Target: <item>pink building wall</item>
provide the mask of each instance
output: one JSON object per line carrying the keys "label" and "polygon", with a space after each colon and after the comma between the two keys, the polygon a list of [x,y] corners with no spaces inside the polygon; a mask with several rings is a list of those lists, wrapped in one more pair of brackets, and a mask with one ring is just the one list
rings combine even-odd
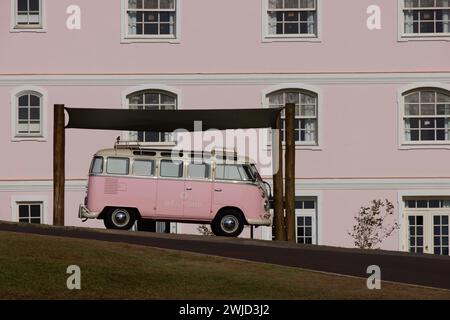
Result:
{"label": "pink building wall", "polygon": [[[403,88],[427,85],[450,89],[450,38],[446,41],[398,41],[398,13],[397,0],[364,0],[320,1],[320,42],[262,42],[262,0],[214,0],[181,1],[181,43],[121,43],[121,23],[120,0],[100,0],[46,0],[46,33],[10,32],[10,1],[0,1],[0,102],[1,109],[0,144],[4,153],[0,168],[0,220],[12,220],[11,198],[17,195],[45,195],[49,200],[46,213],[51,220],[52,204],[52,135],[53,103],[63,103],[67,106],[97,108],[108,107],[123,108],[124,93],[138,86],[150,89],[166,85],[177,90],[180,109],[259,107],[264,106],[264,94],[277,86],[316,88],[320,105],[319,120],[321,135],[318,149],[297,149],[296,160],[297,191],[299,195],[317,195],[319,244],[353,246],[347,233],[359,208],[375,198],[387,198],[394,203],[396,218],[402,219],[401,193],[405,191],[450,196],[450,177],[448,170],[450,143],[438,148],[405,149],[399,146],[399,93]],[[66,136],[66,176],[71,186],[66,194],[66,225],[103,226],[100,221],[79,222],[76,210],[84,197],[84,184],[92,154],[99,149],[111,146],[120,132],[68,130]],[[14,90],[30,85],[36,86],[47,91],[46,117],[47,141],[11,142],[11,95]],[[366,8],[372,4],[380,5],[382,12],[382,30],[369,31],[366,27]],[[66,8],[73,3],[79,5],[82,11],[82,29],[70,31],[66,27]],[[403,229],[384,242],[383,249],[403,250],[400,240]],[[179,226],[178,232],[195,232],[195,226]],[[258,229],[256,235],[263,238],[262,231]]]}

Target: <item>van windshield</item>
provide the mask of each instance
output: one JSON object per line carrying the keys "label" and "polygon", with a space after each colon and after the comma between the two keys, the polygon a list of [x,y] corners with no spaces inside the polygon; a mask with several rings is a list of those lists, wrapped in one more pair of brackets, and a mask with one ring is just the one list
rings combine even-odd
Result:
{"label": "van windshield", "polygon": [[249,166],[241,164],[216,164],[215,178],[220,180],[255,181],[256,177],[253,174]]}
{"label": "van windshield", "polygon": [[103,171],[103,158],[97,156],[93,158],[89,172],[89,173],[94,174],[101,174]]}
{"label": "van windshield", "polygon": [[253,164],[249,165],[250,169],[255,181],[262,181],[262,179],[255,165]]}

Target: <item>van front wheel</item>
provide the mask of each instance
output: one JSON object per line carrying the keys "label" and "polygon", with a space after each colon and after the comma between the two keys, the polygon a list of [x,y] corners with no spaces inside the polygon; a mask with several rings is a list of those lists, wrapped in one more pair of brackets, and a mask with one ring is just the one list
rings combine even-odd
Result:
{"label": "van front wheel", "polygon": [[113,208],[109,210],[104,218],[105,227],[109,229],[128,230],[134,225],[136,219],[134,213],[130,209],[118,208]]}
{"label": "van front wheel", "polygon": [[217,236],[235,237],[239,236],[242,232],[244,227],[244,220],[241,213],[235,210],[225,210],[218,215],[211,224],[213,233]]}

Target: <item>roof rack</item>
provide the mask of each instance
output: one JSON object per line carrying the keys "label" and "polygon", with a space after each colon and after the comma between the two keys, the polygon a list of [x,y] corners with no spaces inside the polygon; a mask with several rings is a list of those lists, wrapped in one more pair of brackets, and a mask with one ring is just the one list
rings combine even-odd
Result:
{"label": "roof rack", "polygon": [[[119,135],[114,144],[114,150],[121,149],[127,149],[133,151],[133,154],[148,155],[156,155],[155,151],[166,152],[170,152],[175,151],[170,148],[164,148],[152,146],[145,145],[138,141],[131,141],[121,140]],[[232,149],[220,148],[215,148],[210,151],[198,150],[176,150],[181,157],[185,154],[191,157],[202,156],[202,157],[209,156],[213,158],[231,159],[236,160],[238,159],[238,156],[236,148]]]}

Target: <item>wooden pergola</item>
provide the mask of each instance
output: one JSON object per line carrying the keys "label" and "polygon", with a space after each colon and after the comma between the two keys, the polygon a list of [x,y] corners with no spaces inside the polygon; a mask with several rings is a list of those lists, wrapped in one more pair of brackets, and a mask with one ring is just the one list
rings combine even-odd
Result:
{"label": "wooden pergola", "polygon": [[[222,130],[231,129],[268,128],[273,129],[272,142],[272,149],[274,170],[273,179],[273,200],[275,236],[276,240],[295,242],[295,104],[289,103],[283,108],[275,109],[224,109],[202,110],[151,110],[97,109],[67,108],[61,104],[54,105],[54,134],[53,165],[54,177],[53,194],[53,225],[64,226],[65,184],[65,130],[70,128],[87,129],[170,132],[182,128],[188,131],[195,131],[194,121],[201,120],[204,125],[203,130],[214,129]],[[284,109],[285,115],[285,145],[284,162],[285,176],[283,184],[283,146],[281,130],[282,126],[282,113]],[[65,127],[65,110],[69,115],[69,123]]]}

